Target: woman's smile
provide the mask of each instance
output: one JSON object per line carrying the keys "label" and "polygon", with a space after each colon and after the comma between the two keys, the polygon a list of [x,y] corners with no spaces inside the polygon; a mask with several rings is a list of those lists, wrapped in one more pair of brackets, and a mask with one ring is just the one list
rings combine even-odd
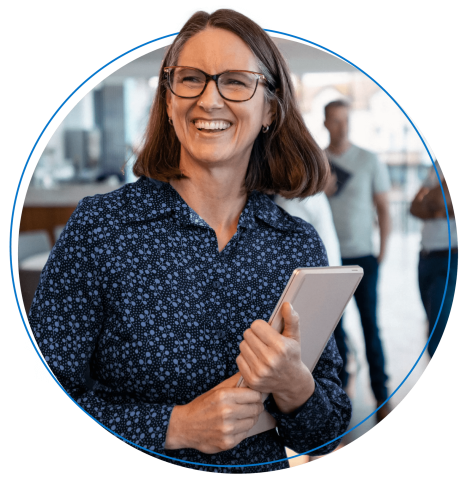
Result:
{"label": "woman's smile", "polygon": [[234,130],[232,122],[222,119],[213,119],[211,120],[198,118],[191,121],[191,123],[194,127],[194,134],[195,140],[201,141],[205,139],[209,141],[210,140],[214,140],[223,139],[229,136],[229,138]]}
{"label": "woman's smile", "polygon": [[[266,100],[264,92],[265,85],[259,82],[256,93],[248,100],[239,102],[227,100],[221,96],[215,81],[211,79],[200,96],[191,98],[182,98],[167,91],[167,111],[181,145],[180,158],[180,168],[189,173],[198,164],[217,166],[242,163],[242,174],[246,171],[254,142],[263,126],[271,123],[270,105]],[[245,42],[236,35],[225,30],[213,28],[209,28],[193,36],[185,45],[180,53],[177,64],[198,69],[211,75],[215,75],[231,70],[240,70],[254,72],[259,72],[257,60]]]}
{"label": "woman's smile", "polygon": [[211,133],[215,133],[224,131],[230,128],[232,124],[229,122],[222,120],[194,120],[193,122],[196,128],[200,131]]}

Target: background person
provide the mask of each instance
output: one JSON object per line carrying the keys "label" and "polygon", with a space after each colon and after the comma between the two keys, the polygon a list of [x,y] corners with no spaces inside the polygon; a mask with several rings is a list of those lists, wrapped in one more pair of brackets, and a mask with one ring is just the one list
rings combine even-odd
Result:
{"label": "background person", "polygon": [[[366,357],[368,362],[371,385],[378,407],[382,405],[388,397],[387,386],[388,377],[385,371],[385,360],[377,322],[377,286],[379,266],[385,255],[387,241],[390,230],[390,217],[387,193],[390,187],[389,175],[386,166],[379,162],[376,155],[349,142],[349,104],[342,99],[326,104],[324,124],[330,135],[330,142],[325,152],[332,165],[333,173],[326,189],[330,204],[339,241],[343,265],[360,265],[364,270],[364,275],[355,293],[355,299],[359,312],[365,341]],[[348,380],[346,369],[347,347],[341,321],[335,331],[335,338],[344,363],[341,378],[345,387]],[[373,245],[372,238],[375,215],[375,206],[380,236],[380,249],[377,258],[373,254]],[[386,403],[376,413],[378,422],[390,412]]]}
{"label": "background person", "polygon": [[[300,453],[320,446],[344,433],[350,421],[351,406],[337,376],[342,363],[333,338],[327,343],[313,375],[301,361],[298,320],[289,304],[284,307],[285,330],[281,336],[260,318],[268,320],[294,268],[327,265],[326,252],[314,227],[281,211],[265,194],[278,193],[290,198],[309,196],[323,189],[329,170],[328,161],[308,132],[299,113],[285,61],[266,32],[246,17],[231,10],[220,10],[210,15],[200,11],[190,18],[168,50],[161,67],[160,78],[144,142],[133,171],[140,179],[111,193],[82,199],[46,263],[28,318],[42,353],[62,385],[82,407],[111,430],[138,446],[177,459],[196,463],[183,465],[202,470],[230,473],[249,473],[287,468],[288,461],[245,467],[232,466],[276,461],[285,458],[285,445]],[[277,420],[277,429],[246,437],[263,409],[260,392],[270,393],[263,407]],[[87,368],[96,382],[91,391],[85,384]],[[250,389],[235,389],[241,373]],[[317,451],[325,454],[337,446],[338,440]]]}
{"label": "background person", "polygon": [[330,266],[338,266],[342,264],[341,260],[339,242],[336,231],[329,202],[325,194],[321,193],[302,200],[296,199],[287,199],[278,195],[274,198],[275,202],[289,214],[300,218],[311,224],[316,230],[320,236],[326,249],[328,260]]}
{"label": "background person", "polygon": [[[418,271],[419,287],[422,301],[427,315],[429,326],[429,335],[433,330],[439,314],[439,319],[427,348],[428,353],[431,357],[436,350],[446,326],[453,301],[457,275],[458,253],[457,232],[454,212],[451,199],[444,176],[441,171],[437,160],[435,166],[431,168],[427,177],[411,204],[410,213],[423,220],[420,257]],[[440,174],[441,186],[436,174],[436,170]],[[449,253],[451,256],[449,274],[448,279]],[[451,248],[449,244],[449,227],[451,237]],[[446,207],[449,215],[449,226],[447,220]],[[445,294],[443,307],[440,313],[441,304]],[[446,206],[444,202],[443,191],[446,199]],[[446,280],[448,281],[446,290]]]}

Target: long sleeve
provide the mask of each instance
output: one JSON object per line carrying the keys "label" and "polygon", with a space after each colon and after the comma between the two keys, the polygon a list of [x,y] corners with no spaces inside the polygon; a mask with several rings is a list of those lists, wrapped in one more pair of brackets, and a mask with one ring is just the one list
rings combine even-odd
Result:
{"label": "long sleeve", "polygon": [[[295,412],[284,414],[278,410],[272,395],[267,398],[265,407],[276,420],[280,436],[283,438],[285,445],[299,453],[303,453],[313,449],[333,440],[344,433],[347,428],[351,418],[351,402],[341,387],[340,381],[337,375],[342,364],[333,335],[324,350],[314,370],[313,375],[315,382],[315,391],[308,401]],[[311,455],[322,455],[330,452],[337,447],[340,439],[320,449],[313,451]]]}
{"label": "long sleeve", "polygon": [[[73,214],[52,252],[44,270],[30,311],[29,320],[40,349],[53,373],[66,391],[84,410],[112,432],[134,445],[171,458],[165,460],[202,470],[245,473],[285,469],[283,438],[294,437],[286,442],[298,450],[301,444],[322,443],[319,433],[304,432],[304,441],[296,440],[290,420],[279,420],[282,439],[274,429],[246,439],[230,450],[211,455],[193,449],[165,450],[164,444],[173,406],[186,404],[237,372],[236,358],[241,335],[255,318],[268,318],[294,268],[302,266],[319,266],[327,263],[326,252],[314,229],[304,222],[288,216],[263,195],[253,191],[240,217],[237,232],[221,253],[215,233],[183,200],[168,183],[150,181],[143,177],[110,193],[83,199]],[[338,391],[331,365],[319,363],[326,375],[315,374],[317,388],[308,406],[296,417],[298,437],[307,424],[323,430],[326,440],[340,429]],[[94,382],[90,387],[89,376]]]}
{"label": "long sleeve", "polygon": [[[276,420],[279,433],[286,446],[299,453],[303,453],[330,442],[345,432],[351,420],[351,402],[342,388],[338,375],[343,364],[335,342],[333,334],[327,344],[313,372],[313,377],[315,381],[315,391],[308,401],[297,410],[289,414],[284,414],[277,408],[273,396],[269,395],[265,403],[265,407]],[[308,256],[308,266],[324,267],[328,265],[326,250],[322,241],[314,228],[302,221],[306,226],[315,245],[313,250],[301,249]],[[322,455],[330,452],[336,448],[340,439],[314,451],[311,455]]]}
{"label": "long sleeve", "polygon": [[[98,211],[87,207],[88,200],[84,199],[74,212],[59,240],[53,249],[43,272],[29,315],[29,321],[43,356],[59,382],[75,401],[107,428],[126,439],[150,450],[162,450],[173,404],[162,404],[145,402],[126,392],[123,384],[120,389],[107,387],[105,374],[98,375],[93,389],[89,389],[86,378],[89,367],[93,378],[99,367],[95,353],[102,331],[109,327],[105,324],[109,319],[106,303],[110,291],[114,286],[110,277],[109,262],[105,262],[105,229]],[[111,368],[118,370],[121,366],[116,362]],[[125,344],[125,350],[131,350],[133,345]]]}

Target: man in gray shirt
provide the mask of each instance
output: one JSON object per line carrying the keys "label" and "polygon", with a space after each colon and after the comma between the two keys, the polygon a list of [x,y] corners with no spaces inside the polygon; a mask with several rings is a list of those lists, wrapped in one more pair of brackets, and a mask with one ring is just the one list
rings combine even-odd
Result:
{"label": "man in gray shirt", "polygon": [[[372,389],[377,403],[377,421],[381,420],[390,412],[387,403],[381,406],[388,398],[386,383],[388,378],[385,372],[385,360],[377,323],[377,285],[379,265],[384,258],[390,227],[390,217],[387,195],[390,185],[387,167],[378,160],[375,154],[354,145],[348,139],[349,104],[339,99],[325,106],[325,125],[330,135],[330,144],[325,151],[332,166],[333,174],[326,190],[329,200],[339,240],[343,265],[360,265],[364,270],[364,276],[355,294],[356,303],[360,313]],[[345,388],[348,378],[346,367],[347,348],[341,320],[335,332],[336,341],[344,363],[341,378]],[[372,235],[375,218],[375,206],[380,234],[380,249],[377,257],[373,255]]]}

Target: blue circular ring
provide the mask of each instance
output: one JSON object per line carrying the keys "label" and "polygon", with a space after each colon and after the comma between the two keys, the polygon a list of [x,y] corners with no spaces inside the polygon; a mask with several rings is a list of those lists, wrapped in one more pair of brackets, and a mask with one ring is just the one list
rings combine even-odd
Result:
{"label": "blue circular ring", "polygon": [[59,386],[72,401],[91,418],[112,434],[135,447],[151,454],[179,462],[203,466],[237,468],[263,465],[285,461],[302,455],[309,454],[342,438],[365,422],[371,417],[390,400],[405,382],[417,365],[427,347],[436,328],[443,307],[448,286],[451,258],[451,235],[448,209],[445,194],[440,177],[435,165],[431,154],[422,136],[406,113],[398,103],[383,87],[364,71],[342,56],[316,43],[297,36],[273,30],[263,29],[267,32],[279,34],[300,40],[320,48],[336,56],[357,69],[381,88],[398,107],[413,127],[425,148],[435,169],[438,180],[440,184],[445,206],[448,227],[449,243],[448,269],[444,292],[439,312],[431,333],[421,353],[407,375],[385,402],[350,430],[330,441],[318,447],[294,456],[269,462],[241,465],[226,465],[208,464],[187,461],[163,455],[140,446],[124,438],[101,423],[80,406],[65,390],[56,379],[38,351],[31,337],[22,314],[15,283],[13,271],[12,246],[13,220],[19,191],[26,169],[38,143],[51,122],[69,99],[85,84],[105,68],[124,56],[138,49],[163,39],[178,35],[178,32],[160,37],[137,46],[118,56],[100,68],[80,84],[63,102],[54,113],[41,132],[33,146],[22,172],[16,192],[11,216],[9,245],[10,269],[16,302],[24,327],[32,345],[44,366]]}

